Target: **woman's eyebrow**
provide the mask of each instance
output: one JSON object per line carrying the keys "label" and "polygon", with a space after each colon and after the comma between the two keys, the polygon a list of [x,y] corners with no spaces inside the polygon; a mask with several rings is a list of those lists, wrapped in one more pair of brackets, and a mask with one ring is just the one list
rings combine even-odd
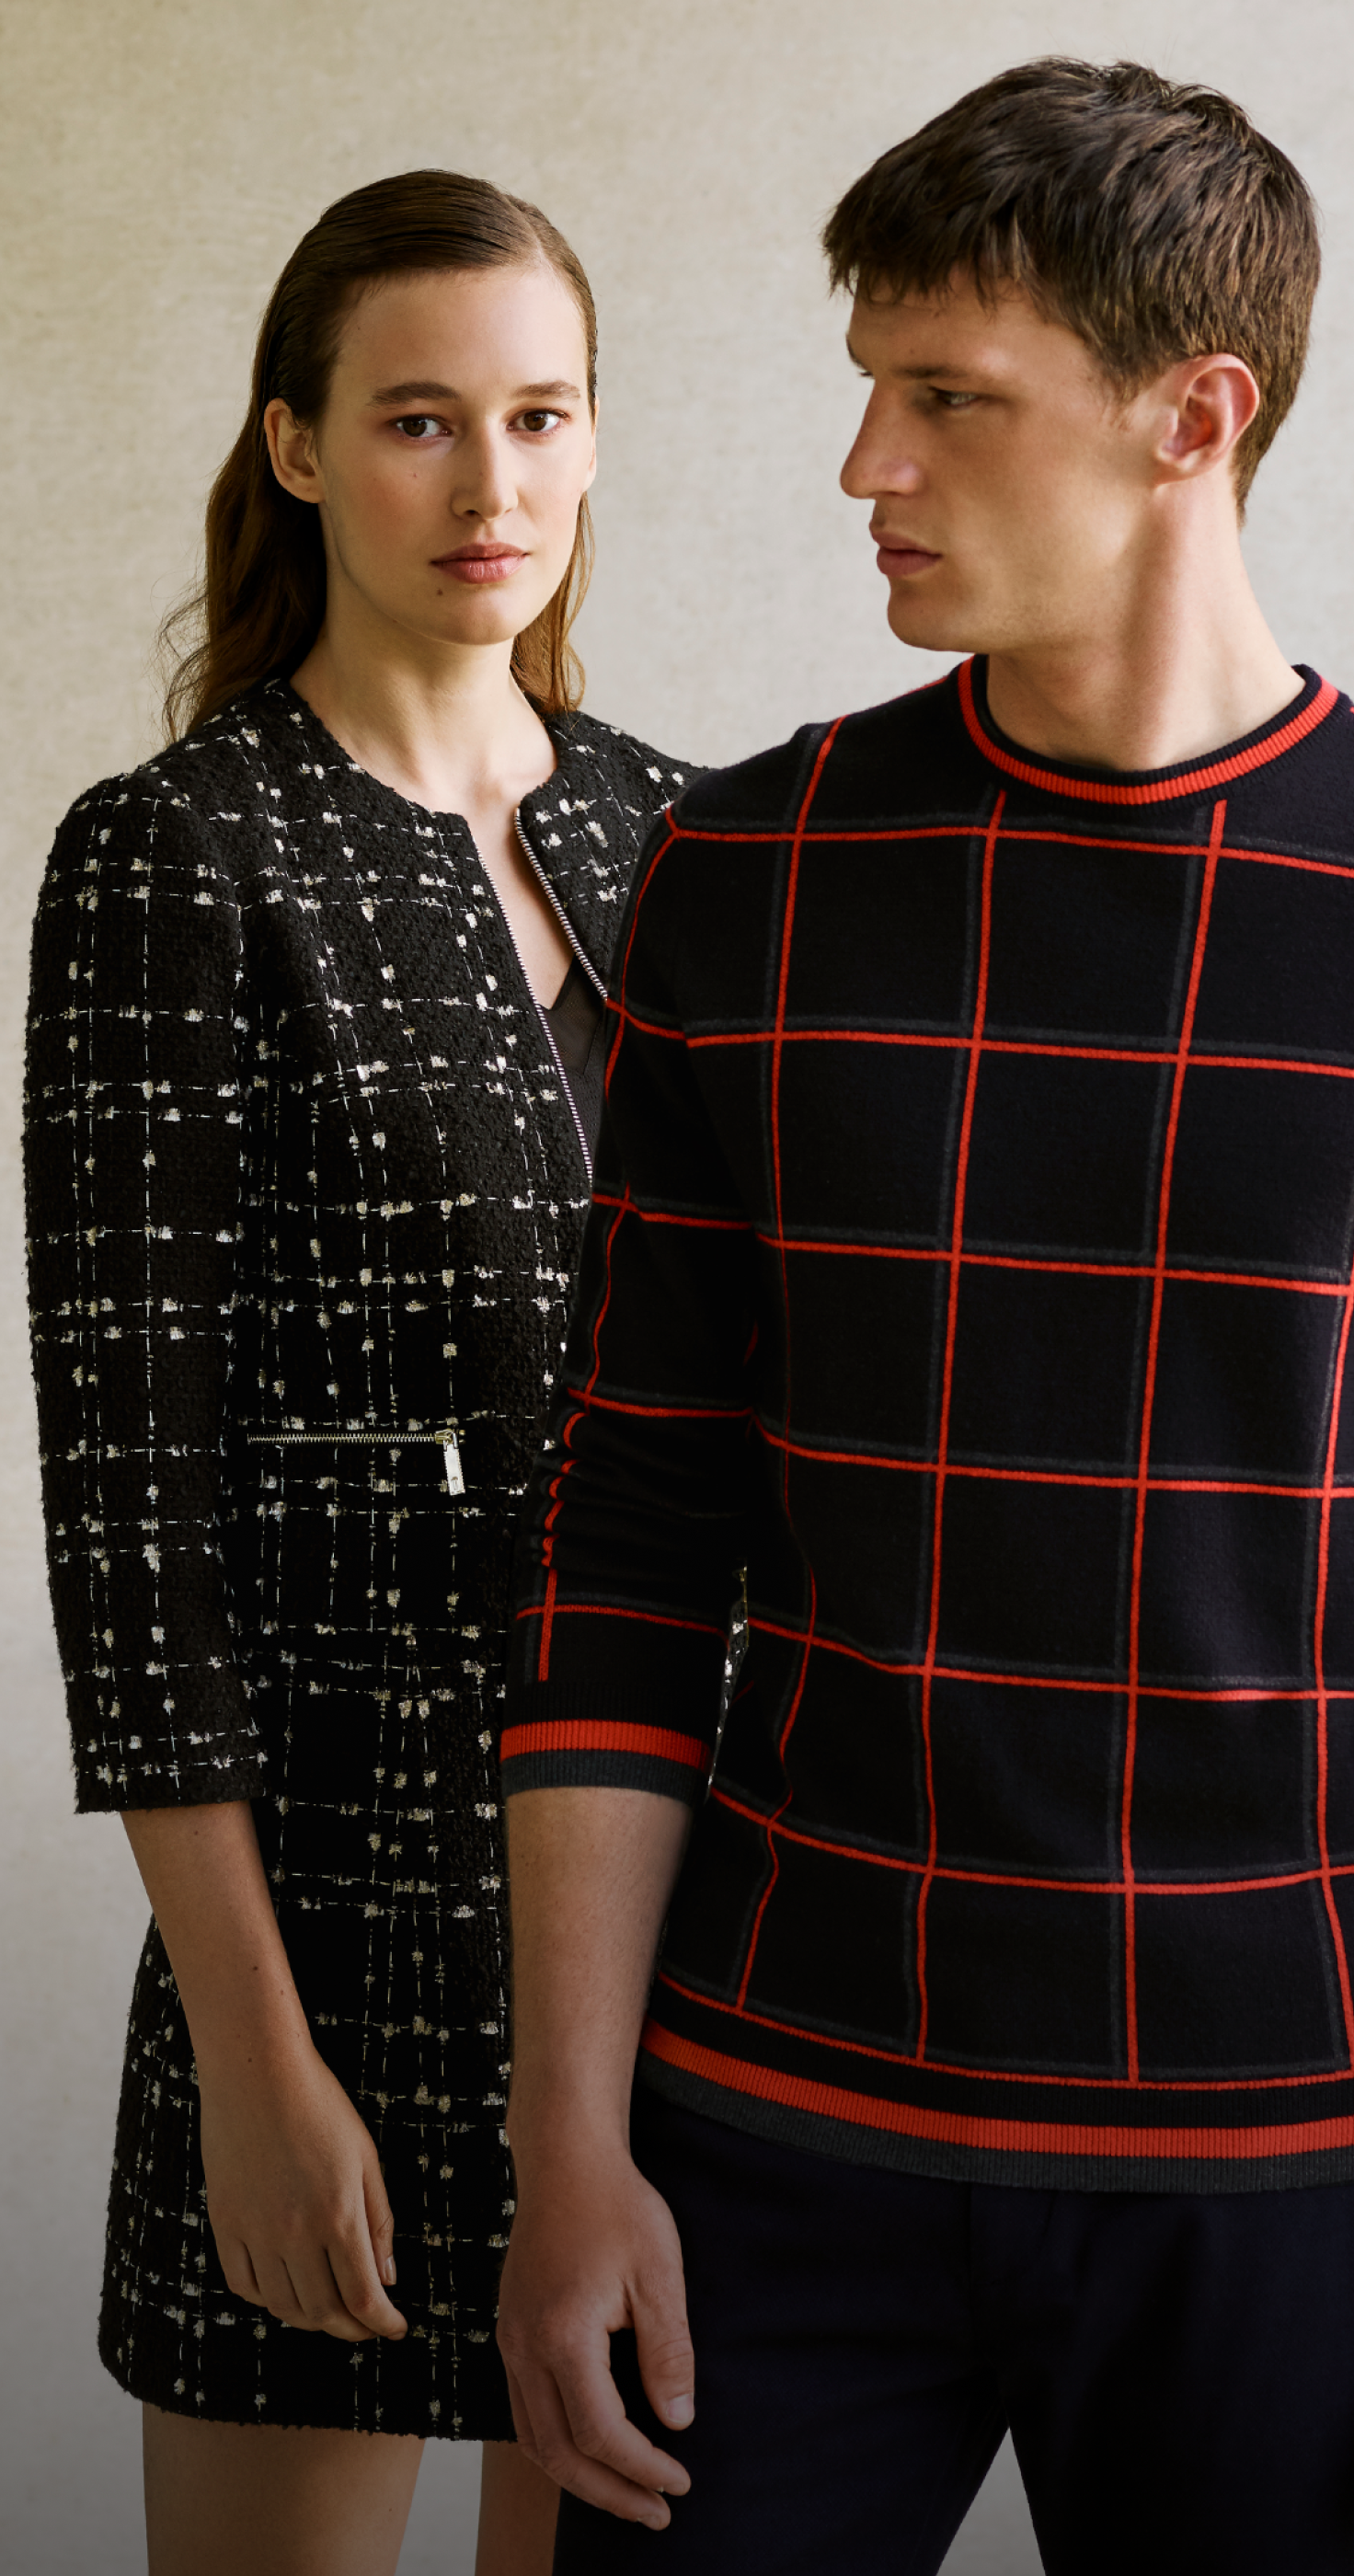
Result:
{"label": "woman's eyebrow", "polygon": [[[417,380],[398,383],[375,391],[369,399],[373,405],[419,401],[456,401],[462,398],[453,387],[431,380]],[[577,400],[582,399],[580,387],[560,379],[518,386],[510,398],[515,401],[569,398]]]}

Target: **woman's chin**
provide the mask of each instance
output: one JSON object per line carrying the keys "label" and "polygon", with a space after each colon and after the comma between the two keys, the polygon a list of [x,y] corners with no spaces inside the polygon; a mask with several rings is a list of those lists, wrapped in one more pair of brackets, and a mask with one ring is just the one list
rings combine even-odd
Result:
{"label": "woman's chin", "polygon": [[545,601],[538,597],[535,584],[530,595],[504,583],[492,594],[473,592],[439,599],[430,607],[424,603],[417,611],[397,615],[392,622],[434,647],[487,647],[512,641],[539,613]]}

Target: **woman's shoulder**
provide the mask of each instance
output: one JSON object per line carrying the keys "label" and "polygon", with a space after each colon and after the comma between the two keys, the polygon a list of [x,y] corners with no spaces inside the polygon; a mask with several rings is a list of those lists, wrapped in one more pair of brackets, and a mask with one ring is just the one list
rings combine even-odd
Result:
{"label": "woman's shoulder", "polygon": [[588,765],[615,799],[637,815],[649,816],[660,811],[703,772],[704,763],[671,756],[617,727],[581,711],[551,720],[551,729],[567,764]]}
{"label": "woman's shoulder", "polygon": [[129,774],[130,780],[147,792],[193,801],[233,780],[259,787],[261,768],[291,758],[299,774],[304,766],[303,713],[284,681],[269,679],[257,682],[152,755]]}
{"label": "woman's shoulder", "polygon": [[98,780],[74,800],[57,829],[52,857],[55,869],[85,853],[98,854],[106,865],[152,841],[164,857],[186,842],[219,839],[224,829],[254,824],[262,819],[260,760],[276,774],[278,749],[285,749],[285,711],[274,704],[275,684],[262,683],[244,692],[224,708],[130,768]]}

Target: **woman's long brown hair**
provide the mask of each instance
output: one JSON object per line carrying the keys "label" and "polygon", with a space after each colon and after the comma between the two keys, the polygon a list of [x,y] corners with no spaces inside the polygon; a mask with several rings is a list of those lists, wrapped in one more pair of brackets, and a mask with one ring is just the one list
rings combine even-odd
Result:
{"label": "woman's long brown hair", "polygon": [[[326,571],[318,509],[288,494],[273,474],[263,424],[267,404],[280,397],[300,423],[316,423],[324,410],[345,315],[364,286],[397,275],[491,267],[544,258],[576,297],[586,337],[588,399],[595,407],[597,328],[592,292],[577,256],[538,208],[481,180],[425,169],[380,180],[337,201],[304,236],[278,279],[258,335],[247,420],[208,497],[203,582],[164,620],[159,642],[172,667],[163,709],[168,740],[189,732],[261,678],[293,673],[311,649],[324,618]],[[521,688],[542,712],[570,711],[581,701],[584,673],[569,638],[590,577],[594,545],[585,495],[565,576],[550,602],[514,642],[510,667]]]}

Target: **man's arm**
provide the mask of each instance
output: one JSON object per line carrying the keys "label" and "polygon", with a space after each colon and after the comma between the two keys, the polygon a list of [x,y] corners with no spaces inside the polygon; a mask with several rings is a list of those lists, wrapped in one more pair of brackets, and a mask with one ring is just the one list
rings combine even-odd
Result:
{"label": "man's arm", "polygon": [[620,1788],[559,1788],[520,1793],[507,1806],[514,1975],[514,2064],[508,2129],[517,2172],[518,2206],[503,2277],[498,2330],[520,2443],[553,2479],[591,2504],[659,2530],[670,2520],[663,2493],[687,2491],[688,2473],[629,2424],[609,2369],[609,2334],[633,2328],[644,2387],[659,2419],[680,2430],[694,2412],[693,2354],[687,2326],[680,2246],[670,2212],[630,2160],[629,2113],[636,2053],[660,1933],[686,1842],[691,1811],[673,1798]]}
{"label": "man's arm", "polygon": [[[634,2169],[627,2144],[631,2087],[658,1942],[683,1855],[691,1810],[702,1802],[716,1745],[730,1617],[762,1501],[751,1455],[759,1225],[774,1221],[732,1170],[685,1026],[711,1007],[692,979],[714,952],[725,975],[719,1017],[730,1009],[728,851],[665,821],[642,857],[621,938],[608,1027],[607,1097],[563,1376],[524,1508],[501,1758],[508,1824],[517,2013],[511,2134],[521,2193],[503,2283],[500,2335],[521,2439],[549,2473],[586,2501],[660,2529],[688,2476],[627,2422],[609,2369],[608,2334],[633,2326],[645,2389],[659,2421],[678,2432],[692,2417],[695,2388],[678,2241],[670,2212]],[[759,843],[739,864],[759,881],[775,870],[776,854]],[[766,976],[754,946],[747,1017],[760,1011]]]}

